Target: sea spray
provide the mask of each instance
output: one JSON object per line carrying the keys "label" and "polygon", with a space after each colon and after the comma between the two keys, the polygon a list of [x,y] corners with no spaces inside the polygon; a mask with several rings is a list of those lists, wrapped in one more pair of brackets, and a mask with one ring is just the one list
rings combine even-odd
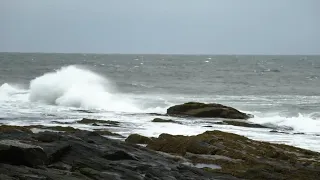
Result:
{"label": "sea spray", "polygon": [[134,112],[140,111],[138,107],[131,102],[131,100],[122,96],[113,90],[112,84],[104,77],[84,68],[76,66],[66,66],[68,67],[63,67],[55,72],[48,73],[36,78],[30,82],[30,90],[29,101],[38,102],[61,106],[68,106],[89,109],[103,109],[109,111]]}
{"label": "sea spray", "polygon": [[20,100],[24,100],[26,99],[24,95],[28,93],[28,90],[26,90],[22,88],[18,85],[14,84],[5,83],[0,86],[0,101],[10,101],[14,100],[15,101]]}
{"label": "sea spray", "polygon": [[254,123],[265,124],[271,127],[287,129],[293,128],[291,129],[296,132],[301,132],[313,134],[319,134],[320,132],[320,120],[319,118],[314,116],[315,113],[307,114],[302,114],[300,113],[296,116],[284,116],[274,113],[269,113],[271,114],[266,113],[263,117],[259,115],[258,117],[257,115],[252,119],[248,119]]}

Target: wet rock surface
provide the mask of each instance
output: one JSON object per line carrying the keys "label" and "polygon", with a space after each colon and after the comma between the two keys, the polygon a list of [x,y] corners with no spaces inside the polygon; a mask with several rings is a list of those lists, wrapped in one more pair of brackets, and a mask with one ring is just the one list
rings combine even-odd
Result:
{"label": "wet rock surface", "polygon": [[155,118],[151,121],[157,123],[173,123],[182,124],[180,122],[169,119]]}
{"label": "wet rock surface", "polygon": [[274,144],[266,142],[255,141],[239,135],[220,131],[209,131],[195,136],[184,136],[178,135],[162,134],[148,143],[147,147],[154,150],[181,156],[195,166],[210,172],[219,172],[228,174],[245,179],[298,179],[317,179],[320,174],[320,153],[281,144]]}
{"label": "wet rock surface", "polygon": [[167,109],[167,115],[176,116],[198,117],[211,118],[217,118],[238,119],[248,119],[252,117],[253,116],[239,111],[231,107],[226,106],[219,104],[208,104],[196,102],[189,102],[182,104],[173,106]]}
{"label": "wet rock surface", "polygon": [[88,180],[95,179],[110,179],[121,180],[119,179],[138,180],[188,180],[195,179],[199,180],[214,179],[239,179],[230,175],[217,172],[209,172],[178,162],[173,157],[136,145],[116,140],[109,139],[102,136],[95,132],[78,130],[65,132],[42,132],[35,134],[25,128],[10,126],[0,127],[0,180],[13,180],[27,179],[38,180],[65,179],[69,180],[84,179]]}
{"label": "wet rock surface", "polygon": [[216,122],[213,124],[226,125],[238,126],[242,127],[257,128],[268,128],[268,127],[263,125],[251,123],[242,121],[229,120],[226,120],[221,122]]}
{"label": "wet rock surface", "polygon": [[138,134],[132,134],[128,136],[125,140],[125,142],[135,144],[148,144],[151,140],[152,142],[152,139],[148,137],[143,136]]}
{"label": "wet rock surface", "polygon": [[106,126],[119,126],[120,122],[116,121],[106,120],[101,120],[95,119],[83,118],[82,120],[78,121],[77,122],[77,123],[84,124],[91,124],[91,125],[95,124],[97,126],[101,125],[99,124]]}

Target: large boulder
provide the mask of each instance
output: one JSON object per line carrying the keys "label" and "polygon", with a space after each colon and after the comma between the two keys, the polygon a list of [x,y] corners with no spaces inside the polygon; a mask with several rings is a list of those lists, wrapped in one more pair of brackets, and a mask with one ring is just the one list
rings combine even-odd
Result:
{"label": "large boulder", "polygon": [[28,166],[32,167],[45,164],[45,163],[47,159],[47,155],[46,154],[41,147],[29,144],[23,143],[17,140],[9,140],[5,139],[0,141],[0,163],[6,163],[16,165],[21,165]]}
{"label": "large boulder", "polygon": [[226,106],[219,104],[209,104],[194,102],[189,102],[187,103],[173,106],[167,109],[167,114],[173,116],[185,116],[196,117],[215,118],[219,118],[238,119],[248,119],[253,116],[239,111],[231,107]]}

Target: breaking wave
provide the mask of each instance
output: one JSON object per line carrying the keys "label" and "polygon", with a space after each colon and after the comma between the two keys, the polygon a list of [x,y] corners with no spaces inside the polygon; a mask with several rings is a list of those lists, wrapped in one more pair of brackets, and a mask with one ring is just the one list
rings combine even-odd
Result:
{"label": "breaking wave", "polygon": [[36,78],[30,82],[30,92],[29,99],[30,101],[56,105],[61,106],[68,106],[89,109],[103,109],[109,111],[136,112],[140,109],[128,98],[124,97],[119,93],[116,92],[115,88],[109,80],[102,76],[84,68],[76,66],[66,66],[68,67],[63,67],[55,72],[48,73]]}
{"label": "breaking wave", "polygon": [[298,116],[286,117],[276,114],[267,114],[266,113],[264,117],[255,116],[253,119],[249,120],[255,123],[264,124],[266,124],[265,125],[285,130],[292,130],[296,132],[301,132],[314,134],[320,134],[320,118],[318,113],[304,114],[299,113]]}

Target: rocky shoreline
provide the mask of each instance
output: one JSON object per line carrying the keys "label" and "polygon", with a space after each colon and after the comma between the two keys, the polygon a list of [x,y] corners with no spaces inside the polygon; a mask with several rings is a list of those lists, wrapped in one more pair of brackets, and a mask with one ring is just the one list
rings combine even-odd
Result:
{"label": "rocky shoreline", "polygon": [[[82,179],[101,179],[156,180],[191,180],[195,179],[204,180],[219,179],[223,180],[250,179],[317,179],[320,175],[320,153],[286,145],[257,141],[235,134],[215,130],[192,136],[162,134],[157,137],[147,137],[137,134],[132,134],[127,137],[100,128],[93,131],[80,130],[61,123],[65,126],[45,126],[41,125],[23,126],[0,125],[0,180],[16,180],[25,179],[29,180]],[[166,116],[203,117],[225,118],[218,124],[259,128],[265,128],[264,126],[247,122],[245,120],[253,116],[241,112],[233,108],[217,104],[208,104],[191,102],[169,108]],[[76,123],[100,127],[115,127],[120,126],[120,122],[84,118]],[[151,122],[158,123],[180,123],[176,120],[156,118]],[[111,137],[116,137],[123,140],[109,139]]]}
{"label": "rocky shoreline", "polygon": [[0,126],[0,180],[13,180],[28,179],[32,180],[53,179],[68,179],[66,180],[79,179],[87,180],[94,179],[106,179],[151,180],[155,179],[172,180],[179,179],[183,180],[188,179],[197,179],[201,180],[218,179],[224,180],[237,178],[227,174],[210,172],[177,162],[175,158],[169,155],[162,154],[141,146],[107,138],[102,136],[98,133],[94,132],[79,130],[68,132],[54,132],[48,131],[36,133],[32,133],[28,127],[10,126]]}

